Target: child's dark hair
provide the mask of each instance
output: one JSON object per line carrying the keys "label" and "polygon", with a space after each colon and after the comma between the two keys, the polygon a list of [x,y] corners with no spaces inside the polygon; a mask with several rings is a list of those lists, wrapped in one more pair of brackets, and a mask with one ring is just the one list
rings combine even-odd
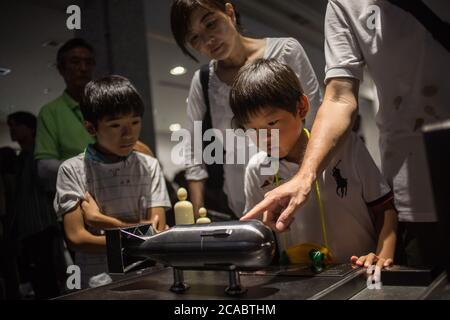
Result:
{"label": "child's dark hair", "polygon": [[19,111],[12,113],[7,116],[7,125],[11,125],[13,121],[16,124],[23,125],[32,130],[34,136],[36,132],[37,120],[37,119],[35,115],[29,112],[23,111]]}
{"label": "child's dark hair", "polygon": [[90,122],[96,126],[98,121],[106,117],[113,118],[124,115],[133,114],[137,116],[142,116],[144,112],[144,104],[140,95],[130,81],[124,77],[116,75],[112,75],[91,81],[86,85],[82,101],[80,105],[81,111],[85,120]]}
{"label": "child's dark hair", "polygon": [[[207,9],[225,12],[225,5],[232,2],[228,0],[174,0],[171,7],[171,27],[172,33],[178,45],[184,53],[197,62],[199,60],[186,48],[186,36],[189,30],[189,20],[192,13],[196,8],[201,7]],[[237,28],[240,29],[240,14],[235,10]]]}
{"label": "child's dark hair", "polygon": [[57,53],[57,66],[60,70],[64,65],[65,54],[69,51],[75,48],[81,47],[86,49],[90,51],[93,55],[94,54],[94,50],[93,48],[88,42],[81,38],[73,38],[64,43],[58,50]]}
{"label": "child's dark hair", "polygon": [[232,85],[230,92],[230,104],[234,115],[234,119],[239,126],[249,122],[250,117],[256,114],[264,108],[271,107],[279,108],[289,112],[295,115],[297,110],[297,105],[303,95],[303,91],[300,83],[294,71],[287,65],[281,63],[273,59],[258,59],[251,63],[242,67],[238,73]]}

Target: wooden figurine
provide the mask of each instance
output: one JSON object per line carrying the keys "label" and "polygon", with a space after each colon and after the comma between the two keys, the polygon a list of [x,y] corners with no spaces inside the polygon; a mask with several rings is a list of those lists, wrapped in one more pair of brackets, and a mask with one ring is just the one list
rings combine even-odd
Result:
{"label": "wooden figurine", "polygon": [[186,200],[188,194],[186,188],[179,188],[177,192],[177,196],[179,201],[175,204],[174,209],[175,221],[176,225],[187,224],[194,224],[195,222],[194,217],[193,206],[191,202]]}
{"label": "wooden figurine", "polygon": [[207,210],[203,207],[199,209],[199,217],[196,222],[198,224],[206,224],[211,223],[211,221],[207,216]]}

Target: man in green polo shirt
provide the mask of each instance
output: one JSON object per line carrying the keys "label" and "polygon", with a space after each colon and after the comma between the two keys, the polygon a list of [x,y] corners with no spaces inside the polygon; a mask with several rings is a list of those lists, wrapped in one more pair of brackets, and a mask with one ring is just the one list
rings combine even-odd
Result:
{"label": "man in green polo shirt", "polygon": [[61,162],[84,151],[88,143],[93,143],[93,139],[85,129],[83,125],[83,119],[79,105],[85,86],[92,78],[95,65],[95,59],[93,47],[82,39],[75,38],[68,41],[57,51],[57,67],[66,84],[66,88],[62,95],[44,106],[39,112],[36,136],[35,157],[38,161],[38,173],[47,190],[51,192],[55,191],[57,171]]}

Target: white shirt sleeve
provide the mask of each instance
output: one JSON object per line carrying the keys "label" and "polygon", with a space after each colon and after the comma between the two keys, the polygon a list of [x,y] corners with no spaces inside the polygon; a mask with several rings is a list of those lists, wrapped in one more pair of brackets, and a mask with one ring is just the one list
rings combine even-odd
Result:
{"label": "white shirt sleeve", "polygon": [[328,2],[325,18],[325,58],[326,62],[325,75],[325,84],[330,78],[343,77],[348,77],[355,78],[361,81],[363,80],[363,69],[365,62],[354,31],[347,14],[337,1],[332,1]]}
{"label": "white shirt sleeve", "polygon": [[150,168],[151,188],[150,200],[148,204],[147,208],[161,207],[165,207],[170,208],[171,206],[170,198],[169,198],[163,173],[160,166],[158,161],[153,158],[153,162]]}
{"label": "white shirt sleeve", "polygon": [[259,174],[259,164],[255,160],[258,155],[257,153],[250,161],[246,169],[245,176],[244,184],[245,202],[245,206],[244,213],[248,212],[251,209],[257,204],[264,199],[264,195],[265,193],[261,187],[261,178]]}
{"label": "white shirt sleeve", "polygon": [[284,62],[291,67],[299,79],[305,94],[308,98],[310,105],[310,109],[306,118],[306,126],[309,130],[311,128],[319,107],[322,101],[322,93],[315,73],[305,51],[299,42],[293,38],[289,38],[285,45],[283,57]]}
{"label": "white shirt sleeve", "polygon": [[360,181],[362,188],[362,196],[368,207],[379,205],[393,199],[393,194],[390,187],[378,168],[361,139],[355,134],[353,134],[348,138],[353,139],[353,162],[355,165],[356,173]]}
{"label": "white shirt sleeve", "polygon": [[[200,72],[198,69],[194,75],[192,80],[187,103],[187,128],[191,136],[191,143],[187,143],[185,146],[184,152],[186,168],[186,175],[185,173],[186,180],[202,180],[208,178],[208,174],[204,165],[195,163],[203,163],[202,159],[197,159],[198,157],[202,157],[203,152],[197,154],[194,151],[194,121],[202,121],[206,112],[206,106],[203,95],[203,92],[200,80]],[[202,141],[198,141],[199,144],[202,145]],[[199,150],[203,151],[203,147]]]}
{"label": "white shirt sleeve", "polygon": [[56,192],[54,202],[54,207],[55,211],[58,216],[62,216],[68,212],[72,209],[78,204],[80,200],[84,199],[84,195],[87,190],[81,181],[81,177],[77,171],[82,169],[80,168],[76,168],[72,163],[72,161],[66,161],[59,167],[58,172],[56,186]]}

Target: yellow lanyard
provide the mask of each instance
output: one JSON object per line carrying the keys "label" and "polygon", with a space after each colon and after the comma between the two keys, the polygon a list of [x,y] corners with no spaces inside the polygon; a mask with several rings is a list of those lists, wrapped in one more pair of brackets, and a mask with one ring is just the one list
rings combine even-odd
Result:
{"label": "yellow lanyard", "polygon": [[[321,225],[324,244],[325,248],[329,249],[325,219],[325,212],[323,203],[321,197],[320,189],[318,180],[316,178],[315,183],[315,187],[316,197],[319,209],[320,215]],[[287,248],[287,237],[286,232],[283,236],[284,247]],[[278,174],[276,174],[275,177],[275,182],[276,186],[278,186],[280,181]],[[309,141],[310,135],[309,131],[306,128],[302,128],[305,133]]]}

